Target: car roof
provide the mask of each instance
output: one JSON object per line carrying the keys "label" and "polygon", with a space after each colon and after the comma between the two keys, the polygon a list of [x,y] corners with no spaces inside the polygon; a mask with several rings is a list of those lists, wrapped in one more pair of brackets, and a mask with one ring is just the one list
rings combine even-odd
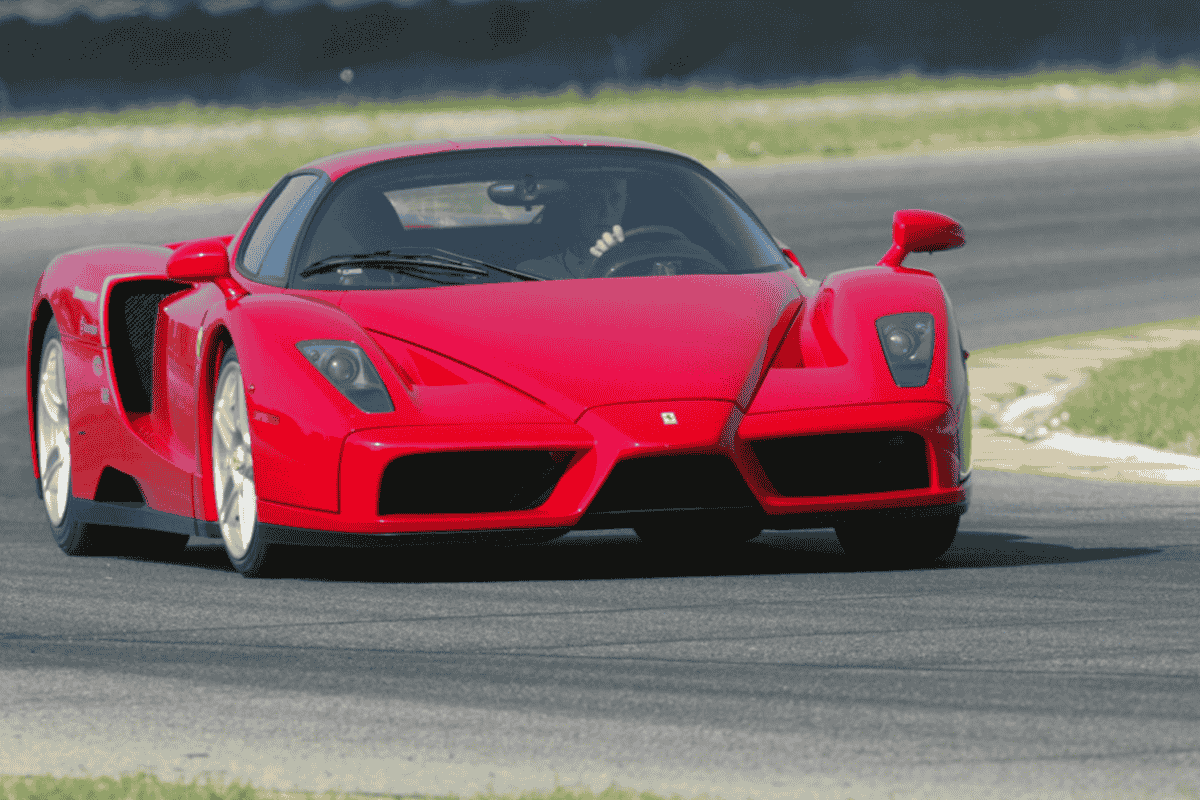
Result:
{"label": "car roof", "polygon": [[692,157],[675,150],[654,144],[635,140],[600,136],[532,134],[519,135],[459,138],[405,142],[371,147],[340,153],[314,160],[301,169],[320,169],[335,181],[350,171],[375,163],[407,157],[460,150],[558,146],[569,147],[589,146],[630,148],[663,152],[681,156],[694,161]]}

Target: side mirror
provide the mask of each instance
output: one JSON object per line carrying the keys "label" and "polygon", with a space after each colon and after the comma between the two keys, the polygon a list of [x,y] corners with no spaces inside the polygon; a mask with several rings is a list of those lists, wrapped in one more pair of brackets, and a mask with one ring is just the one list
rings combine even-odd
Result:
{"label": "side mirror", "polygon": [[188,282],[215,280],[229,275],[229,261],[226,237],[192,241],[181,244],[174,251],[168,260],[166,266],[167,278]]}
{"label": "side mirror", "polygon": [[892,247],[877,265],[899,268],[909,252],[931,252],[956,248],[966,244],[961,224],[946,215],[926,210],[910,209],[895,212],[893,220]]}

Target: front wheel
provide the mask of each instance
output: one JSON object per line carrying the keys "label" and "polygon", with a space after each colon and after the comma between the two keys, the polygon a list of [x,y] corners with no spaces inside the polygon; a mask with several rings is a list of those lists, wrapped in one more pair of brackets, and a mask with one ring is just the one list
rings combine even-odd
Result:
{"label": "front wheel", "polygon": [[857,564],[864,567],[878,569],[928,567],[950,548],[956,536],[959,523],[959,516],[896,519],[884,515],[877,518],[866,518],[838,525],[835,529],[837,538],[847,555]]}
{"label": "front wheel", "polygon": [[217,377],[212,416],[212,463],[214,495],[217,507],[220,532],[229,560],[235,569],[246,577],[256,577],[264,574],[269,546],[258,533],[256,495],[249,421],[241,370],[235,350],[231,347],[225,354]]}
{"label": "front wheel", "polygon": [[54,541],[65,554],[79,556],[97,554],[100,549],[92,527],[78,519],[74,511],[71,492],[71,435],[66,384],[64,353],[58,323],[52,320],[43,335],[35,409],[35,432],[39,473],[43,500]]}

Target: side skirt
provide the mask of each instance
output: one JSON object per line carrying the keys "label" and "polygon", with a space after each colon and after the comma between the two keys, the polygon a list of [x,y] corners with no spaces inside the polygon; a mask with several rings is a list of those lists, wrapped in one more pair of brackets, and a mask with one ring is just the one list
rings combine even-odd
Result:
{"label": "side skirt", "polygon": [[133,503],[105,502],[72,497],[71,501],[73,509],[85,523],[148,530],[191,536],[205,536],[206,534],[200,530],[195,519],[152,509],[142,504]]}
{"label": "side skirt", "polygon": [[[362,534],[294,528],[259,522],[258,534],[267,541],[277,544],[339,548],[362,548],[440,544],[478,544],[508,540],[513,542],[546,540],[569,532],[569,528],[501,529],[389,534]],[[213,539],[221,539],[218,522],[199,520],[152,509],[140,504],[96,501],[72,497],[73,509],[85,523],[154,531]]]}

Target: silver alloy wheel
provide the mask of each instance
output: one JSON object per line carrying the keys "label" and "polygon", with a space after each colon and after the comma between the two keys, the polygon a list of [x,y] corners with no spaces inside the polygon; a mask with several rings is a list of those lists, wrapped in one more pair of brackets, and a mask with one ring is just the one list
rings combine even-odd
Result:
{"label": "silver alloy wheel", "polygon": [[38,453],[43,499],[52,525],[57,527],[63,523],[68,499],[71,462],[69,421],[62,344],[56,337],[47,341],[43,354],[41,374],[39,378],[36,426]]}
{"label": "silver alloy wheel", "polygon": [[240,367],[236,361],[231,361],[223,367],[218,380],[213,412],[212,439],[212,455],[214,490],[221,534],[228,552],[235,559],[243,558],[250,549],[255,529],[257,506],[251,448],[250,430]]}

